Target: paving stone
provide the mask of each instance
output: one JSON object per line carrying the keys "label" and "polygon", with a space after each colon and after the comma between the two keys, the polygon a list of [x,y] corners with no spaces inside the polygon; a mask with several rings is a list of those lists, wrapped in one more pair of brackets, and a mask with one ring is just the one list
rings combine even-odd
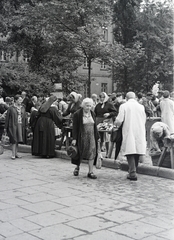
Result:
{"label": "paving stone", "polygon": [[143,240],[166,240],[168,239],[157,236],[150,236],[146,238],[143,238]]}
{"label": "paving stone", "polygon": [[44,240],[60,240],[72,238],[72,239],[77,236],[84,234],[84,232],[78,230],[70,227],[63,224],[58,224],[60,225],[56,225],[44,228],[39,230],[33,231],[32,230],[31,234],[40,238]]}
{"label": "paving stone", "polygon": [[16,208],[12,208],[1,210],[0,216],[0,220],[4,222],[6,221],[10,221],[11,220],[20,218],[32,215],[34,214],[30,211],[23,209],[19,207],[14,207]]}
{"label": "paving stone", "polygon": [[131,221],[139,219],[143,217],[143,215],[139,214],[132,213],[124,210],[114,210],[116,211],[105,212],[104,214],[100,214],[97,216],[110,220],[108,221],[112,221],[120,224],[122,223]]}
{"label": "paving stone", "polygon": [[60,223],[62,223],[70,221],[74,219],[73,217],[63,214],[59,212],[53,211],[49,211],[51,212],[48,212],[40,214],[36,214],[32,216],[25,218],[26,219],[32,222],[40,225],[45,227],[53,225]]}
{"label": "paving stone", "polygon": [[94,215],[96,215],[103,212],[103,210],[97,209],[95,209],[91,207],[83,205],[79,205],[77,206],[69,207],[58,210],[60,212],[64,214],[66,214],[72,217],[77,218],[82,218]]}
{"label": "paving stone", "polygon": [[111,199],[102,198],[104,199],[101,199],[91,203],[87,203],[87,205],[92,207],[95,208],[96,208],[107,211],[115,209],[126,208],[124,207],[129,207],[130,205],[126,203],[118,201],[115,201]]}
{"label": "paving stone", "polygon": [[[74,189],[72,189],[68,187],[65,186],[65,188],[60,188],[59,190],[59,188],[55,190],[56,189],[51,189],[49,190],[49,194],[50,194],[57,197],[62,198],[73,196],[72,197],[75,195],[81,195],[82,193],[82,191]],[[67,191],[66,191],[63,189],[67,189]]]}
{"label": "paving stone", "polygon": [[103,231],[98,231],[91,234],[85,235],[78,237],[74,238],[74,240],[132,240],[132,238],[127,237],[117,233],[109,231],[110,230],[101,230]]}
{"label": "paving stone", "polygon": [[28,204],[24,206],[22,206],[23,208],[31,211],[35,213],[41,213],[48,212],[53,210],[57,210],[66,207],[64,206],[51,201],[41,201],[43,202]]}
{"label": "paving stone", "polygon": [[69,197],[65,197],[52,200],[52,201],[65,206],[74,206],[78,205],[85,204],[85,205],[91,202],[93,200],[91,199],[78,196],[70,196],[72,197],[67,196]]}
{"label": "paving stone", "polygon": [[75,220],[68,222],[67,225],[75,228],[81,230],[91,233],[91,232],[100,230],[115,226],[115,223],[111,222],[108,221],[97,217],[86,217],[86,218]]}
{"label": "paving stone", "polygon": [[3,237],[7,237],[15,235],[22,233],[22,231],[16,227],[11,224],[7,222],[5,223],[1,223],[0,226],[0,233]]}
{"label": "paving stone", "polygon": [[28,232],[32,230],[34,230],[39,228],[41,227],[37,224],[31,222],[25,219],[21,218],[21,219],[14,220],[9,222],[11,224],[15,227],[16,227],[24,232]]}
{"label": "paving stone", "polygon": [[167,229],[172,229],[170,228],[174,227],[174,223],[173,225],[172,222],[167,218],[163,218],[163,219],[156,217],[145,217],[139,221],[146,223],[162,228]]}
{"label": "paving stone", "polygon": [[11,208],[15,207],[14,206],[14,205],[2,202],[0,202],[0,210]]}
{"label": "paving stone", "polygon": [[38,192],[38,189],[34,189],[30,187],[31,188],[25,187],[21,187],[23,188],[19,188],[17,191],[18,194],[21,194],[17,196],[24,196],[29,194],[33,194]]}
{"label": "paving stone", "polygon": [[[49,194],[48,194],[41,192],[43,193],[36,193],[32,194],[19,197],[21,199],[27,201],[31,203],[35,203],[40,202],[46,200],[51,200],[57,197],[54,196]],[[39,187],[38,188],[39,190]]]}
{"label": "paving stone", "polygon": [[23,234],[16,235],[11,237],[7,237],[6,240],[41,240],[41,239],[31,235],[27,233],[23,233]]}
{"label": "paving stone", "polygon": [[[173,180],[138,174],[138,182],[132,182],[126,179],[126,173],[120,170],[110,169],[102,167],[100,170],[93,169],[98,178],[95,180],[87,179],[88,165],[84,163],[81,164],[80,174],[77,178],[72,174],[74,167],[69,161],[62,159],[41,159],[24,153],[22,159],[14,161],[10,161],[11,151],[7,154],[5,150],[5,154],[0,155],[0,240],[64,240],[124,240],[174,240],[174,206],[173,202],[174,196],[174,187]],[[1,233],[1,227],[5,233],[10,235],[6,237]]]}
{"label": "paving stone", "polygon": [[164,231],[161,228],[153,226],[149,224],[143,223],[139,221],[132,221],[127,223],[126,223],[116,226],[112,228],[110,228],[110,230],[124,235],[131,238],[136,239],[142,239],[148,236],[154,235],[158,233],[160,233],[159,235],[161,236],[161,232]]}
{"label": "paving stone", "polygon": [[168,240],[173,240],[174,238],[174,228],[163,232],[159,234],[157,234],[157,236],[162,237],[163,237]]}
{"label": "paving stone", "polygon": [[17,197],[9,199],[7,199],[3,200],[3,202],[12,206],[13,207],[18,206],[22,206],[28,204],[28,202],[24,200],[22,200]]}

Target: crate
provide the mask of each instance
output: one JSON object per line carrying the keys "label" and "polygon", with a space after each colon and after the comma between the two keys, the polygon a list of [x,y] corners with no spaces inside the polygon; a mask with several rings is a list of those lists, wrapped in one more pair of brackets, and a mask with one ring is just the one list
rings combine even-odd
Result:
{"label": "crate", "polygon": [[[171,168],[171,167],[170,152],[167,152],[164,160],[161,167],[167,168]],[[157,156],[151,156],[152,161],[153,165],[154,166],[158,166],[158,162],[160,157],[160,155],[155,155]]]}

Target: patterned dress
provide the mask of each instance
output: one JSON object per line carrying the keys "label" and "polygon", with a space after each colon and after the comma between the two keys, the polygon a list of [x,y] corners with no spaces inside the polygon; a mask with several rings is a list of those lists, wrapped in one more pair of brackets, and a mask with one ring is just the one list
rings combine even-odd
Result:
{"label": "patterned dress", "polygon": [[81,142],[82,149],[81,147],[82,153],[82,159],[90,160],[94,160],[94,159],[96,155],[96,146],[94,134],[94,121],[91,115],[88,117],[83,116],[83,122],[82,139],[82,144]]}
{"label": "patterned dress", "polygon": [[15,108],[17,112],[18,119],[17,132],[17,136],[18,142],[22,142],[21,143],[23,142],[22,129],[22,111],[21,110],[22,106],[18,106],[14,105]]}

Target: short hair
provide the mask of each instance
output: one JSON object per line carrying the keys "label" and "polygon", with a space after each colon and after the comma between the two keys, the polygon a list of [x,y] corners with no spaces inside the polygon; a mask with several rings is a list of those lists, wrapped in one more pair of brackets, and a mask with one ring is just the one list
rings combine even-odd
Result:
{"label": "short hair", "polygon": [[120,92],[117,92],[116,95],[116,97],[119,97],[124,95]]}
{"label": "short hair", "polygon": [[11,103],[12,101],[11,97],[7,97],[9,96],[5,97],[5,102],[7,103]]}
{"label": "short hair", "polygon": [[14,101],[16,101],[22,96],[18,94],[14,96]]}
{"label": "short hair", "polygon": [[92,97],[96,97],[97,99],[97,94],[94,93],[90,96]]}
{"label": "short hair", "polygon": [[136,96],[135,93],[130,91],[130,93],[129,91],[126,95],[126,97],[129,101],[129,99],[135,99]]}
{"label": "short hair", "polygon": [[148,91],[147,96],[153,96],[153,95],[150,91],[149,93]]}
{"label": "short hair", "polygon": [[63,97],[63,101],[67,102],[67,97]]}
{"label": "short hair", "polygon": [[141,92],[140,91],[137,95],[138,99],[142,98],[143,97],[143,93]]}
{"label": "short hair", "polygon": [[82,108],[88,103],[92,104],[90,105],[93,106],[93,102],[92,98],[85,98],[84,100],[83,98],[82,105],[81,103]]}
{"label": "short hair", "polygon": [[170,92],[167,90],[166,89],[163,93],[163,97],[166,98],[168,98],[170,96]]}

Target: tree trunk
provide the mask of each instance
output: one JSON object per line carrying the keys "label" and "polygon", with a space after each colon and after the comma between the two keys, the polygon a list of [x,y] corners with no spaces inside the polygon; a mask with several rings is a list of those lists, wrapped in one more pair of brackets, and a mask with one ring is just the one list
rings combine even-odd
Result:
{"label": "tree trunk", "polygon": [[88,79],[87,90],[88,88],[87,94],[88,96],[86,97],[91,97],[91,59],[88,59]]}
{"label": "tree trunk", "polygon": [[125,94],[128,90],[128,85],[127,72],[127,68],[125,65],[124,70],[124,81],[123,92],[125,92]]}

